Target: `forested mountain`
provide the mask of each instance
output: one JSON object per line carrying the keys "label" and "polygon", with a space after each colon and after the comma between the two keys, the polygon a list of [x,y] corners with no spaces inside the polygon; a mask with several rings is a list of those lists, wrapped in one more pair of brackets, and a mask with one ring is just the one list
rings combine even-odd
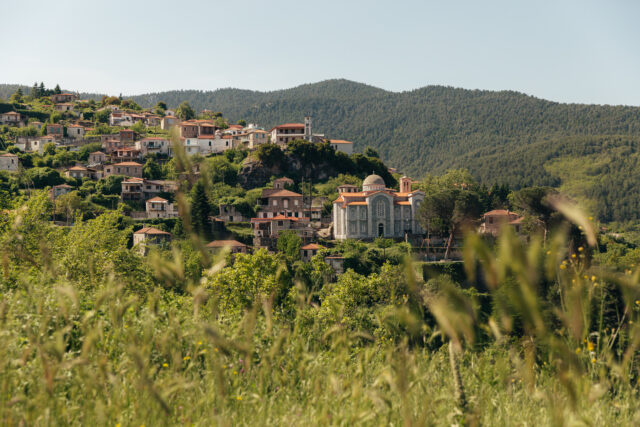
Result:
{"label": "forested mountain", "polygon": [[[635,160],[640,147],[640,107],[608,106],[556,103],[511,91],[469,90],[438,86],[430,86],[411,91],[396,93],[345,80],[329,80],[284,90],[265,92],[235,89],[173,91],[140,95],[131,98],[144,107],[151,107],[161,100],[174,107],[185,99],[198,111],[205,108],[221,112],[232,122],[243,119],[269,128],[280,123],[302,121],[305,114],[313,115],[313,130],[328,137],[352,140],[359,151],[368,146],[376,148],[385,162],[414,177],[421,177],[427,173],[441,173],[450,168],[466,168],[483,183],[507,183],[515,188],[528,185],[564,186],[579,196],[590,199],[606,220],[628,218],[627,212],[640,212],[640,176],[636,177]],[[597,168],[587,167],[596,159],[601,166]],[[559,165],[572,165],[571,174]],[[8,97],[0,86],[0,96]],[[83,97],[99,97],[86,93]]]}

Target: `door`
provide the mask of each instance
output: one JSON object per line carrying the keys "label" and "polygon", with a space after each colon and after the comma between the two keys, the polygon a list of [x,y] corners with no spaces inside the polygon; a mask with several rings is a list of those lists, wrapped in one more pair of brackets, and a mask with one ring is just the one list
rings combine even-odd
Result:
{"label": "door", "polygon": [[383,223],[379,223],[378,228],[378,236],[381,237],[384,235],[384,225]]}

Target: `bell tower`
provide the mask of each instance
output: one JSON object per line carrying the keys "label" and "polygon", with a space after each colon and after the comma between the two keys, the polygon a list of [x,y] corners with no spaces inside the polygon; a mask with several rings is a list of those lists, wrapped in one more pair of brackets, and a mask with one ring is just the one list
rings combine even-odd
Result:
{"label": "bell tower", "polygon": [[403,193],[409,193],[411,192],[411,188],[412,180],[406,176],[403,176],[400,180],[400,192]]}
{"label": "bell tower", "polygon": [[312,118],[311,116],[307,116],[305,117],[304,126],[304,139],[309,142],[312,142]]}

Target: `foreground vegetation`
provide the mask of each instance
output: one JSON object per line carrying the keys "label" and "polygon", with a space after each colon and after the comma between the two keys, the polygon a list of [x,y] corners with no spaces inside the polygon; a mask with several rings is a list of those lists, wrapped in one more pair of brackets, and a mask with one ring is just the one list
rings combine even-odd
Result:
{"label": "foreground vegetation", "polygon": [[640,343],[640,275],[634,266],[607,266],[592,222],[566,203],[556,202],[555,209],[575,224],[558,226],[544,244],[535,234],[527,244],[507,231],[495,244],[470,234],[465,243],[466,283],[453,283],[452,277],[423,270],[408,260],[398,265],[385,264],[376,272],[363,275],[350,270],[337,278],[318,256],[302,270],[285,254],[209,255],[195,235],[142,257],[130,246],[131,228],[116,211],[85,221],[78,219],[72,227],[55,227],[48,221],[47,196],[37,193],[17,210],[5,212],[1,225],[0,330],[0,418],[3,424],[157,425],[266,424],[480,424],[499,425],[544,424],[631,425],[639,423],[637,348]]}

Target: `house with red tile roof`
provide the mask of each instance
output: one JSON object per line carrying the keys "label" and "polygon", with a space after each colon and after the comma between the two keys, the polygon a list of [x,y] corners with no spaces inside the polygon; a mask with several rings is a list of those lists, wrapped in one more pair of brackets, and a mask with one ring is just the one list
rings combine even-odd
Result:
{"label": "house with red tile roof", "polygon": [[178,211],[174,206],[174,204],[169,202],[168,200],[161,197],[156,196],[147,200],[145,203],[145,210],[147,218],[175,218],[179,216]]}
{"label": "house with red tile roof", "polygon": [[297,139],[304,139],[305,133],[305,125],[301,123],[286,123],[274,127],[269,131],[271,143],[274,143],[282,146],[286,146],[290,142]]}
{"label": "house with red tile roof", "polygon": [[20,113],[13,111],[8,111],[10,112],[0,113],[0,124],[4,124],[8,125],[19,126],[22,121],[22,117]]}
{"label": "house with red tile roof", "polygon": [[70,103],[58,103],[54,105],[54,110],[60,112],[67,112],[72,110],[74,106],[74,104]]}
{"label": "house with red tile roof", "polygon": [[304,261],[310,261],[312,257],[316,255],[317,254],[319,250],[323,249],[324,247],[318,244],[314,243],[310,243],[301,247],[300,250],[301,259]]}
{"label": "house with red tile roof", "polygon": [[80,125],[72,124],[67,126],[67,136],[76,139],[83,139],[86,131],[84,127]]}
{"label": "house with red tile roof", "polygon": [[143,165],[139,163],[135,162],[121,162],[123,163],[112,164],[104,166],[104,177],[107,177],[111,175],[123,175],[127,176],[132,177],[142,178],[142,171]]}
{"label": "house with red tile roof", "polygon": [[343,152],[348,155],[354,154],[353,153],[353,142],[344,140],[332,139],[328,140],[328,141],[334,150]]}
{"label": "house with red tile roof", "polygon": [[482,217],[483,221],[480,227],[480,233],[489,234],[496,236],[500,233],[502,227],[507,226],[512,226],[517,233],[521,233],[522,217],[514,212],[503,209],[497,209],[485,213]]}
{"label": "house with red tile roof", "polygon": [[133,242],[134,246],[137,246],[141,254],[146,254],[151,246],[164,245],[168,244],[171,240],[172,236],[171,233],[166,232],[153,227],[143,227],[143,228],[133,233]]}

